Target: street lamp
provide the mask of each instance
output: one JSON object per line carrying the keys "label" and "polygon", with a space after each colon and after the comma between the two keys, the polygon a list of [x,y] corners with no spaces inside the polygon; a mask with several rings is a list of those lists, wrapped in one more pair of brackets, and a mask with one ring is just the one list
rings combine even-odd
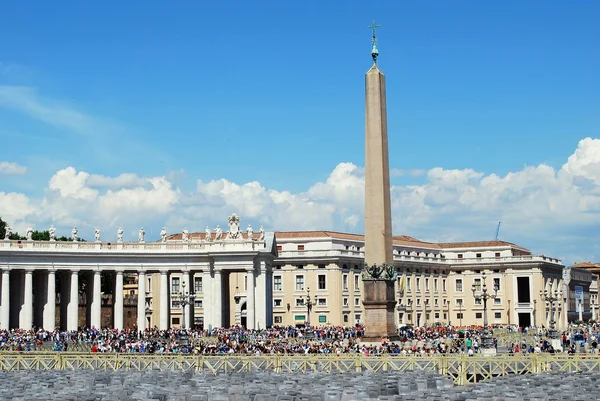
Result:
{"label": "street lamp", "polygon": [[552,339],[558,339],[559,337],[556,328],[555,314],[556,310],[555,305],[562,300],[562,291],[556,290],[552,291],[544,290],[545,291],[540,290],[540,296],[543,301],[545,301],[546,307],[550,306],[550,326],[548,332],[548,336]]}
{"label": "street lamp", "polygon": [[493,342],[492,335],[489,329],[488,324],[487,307],[487,303],[488,299],[497,299],[498,287],[494,287],[494,294],[488,293],[486,282],[486,277],[485,272],[482,276],[482,282],[481,293],[477,293],[477,287],[474,283],[471,288],[472,288],[473,295],[476,301],[483,300],[484,316],[484,329],[482,339],[482,349],[489,353],[494,353],[490,350],[496,350]]}
{"label": "street lamp", "polygon": [[310,323],[310,314],[313,306],[316,305],[317,301],[317,295],[314,295],[314,302],[310,297],[310,289],[311,288],[307,287],[307,293],[306,298],[302,301],[302,305],[307,307],[307,315],[306,324],[309,328],[311,326]]}
{"label": "street lamp", "polygon": [[182,327],[186,329],[186,320],[185,307],[189,305],[193,305],[196,297],[196,293],[189,293],[185,291],[186,284],[184,281],[181,285],[182,287],[182,291],[173,294],[172,297],[173,300],[177,301],[182,308],[183,314],[183,322]]}

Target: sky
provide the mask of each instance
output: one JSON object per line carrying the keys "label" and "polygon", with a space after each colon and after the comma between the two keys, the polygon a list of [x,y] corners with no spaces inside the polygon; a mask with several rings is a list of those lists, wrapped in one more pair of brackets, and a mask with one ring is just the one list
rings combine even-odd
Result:
{"label": "sky", "polygon": [[499,238],[530,248],[533,253],[562,258],[565,263],[600,260],[600,24],[600,3],[592,1],[463,1],[457,2],[329,0],[282,1],[156,2],[9,1],[3,2],[0,46],[0,215],[15,230],[57,228],[57,234],[68,235],[75,224],[81,237],[93,238],[94,227],[101,228],[103,240],[115,239],[118,226],[125,230],[125,239],[135,240],[141,226],[153,240],[164,226],[169,233],[225,226],[229,215],[238,213],[242,225],[269,230],[330,230],[361,233],[363,229],[364,171],[364,75],[371,65],[371,22],[378,23],[379,66],[386,75],[388,126],[394,233],[439,242],[494,239],[501,220]]}

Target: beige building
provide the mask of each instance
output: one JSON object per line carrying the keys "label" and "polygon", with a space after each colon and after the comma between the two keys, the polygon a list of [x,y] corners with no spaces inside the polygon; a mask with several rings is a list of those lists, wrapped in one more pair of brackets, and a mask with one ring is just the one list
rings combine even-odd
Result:
{"label": "beige building", "polygon": [[[494,286],[498,288],[497,296],[487,302],[488,320],[490,324],[535,325],[548,325],[550,321],[550,303],[541,299],[540,290],[563,291],[561,298],[555,304],[557,325],[561,327],[567,324],[567,319],[576,321],[574,300],[575,286],[582,287],[584,295],[584,310],[589,311],[591,274],[580,269],[566,269],[558,259],[541,255],[534,255],[526,248],[504,241],[487,241],[452,243],[433,243],[421,241],[407,236],[395,236],[393,242],[394,264],[400,274],[395,288],[397,303],[396,323],[415,325],[449,324],[458,325],[483,325],[483,301],[477,302],[472,291],[473,285],[480,294],[485,276],[488,293],[493,293]],[[364,312],[361,301],[361,269],[364,263],[364,244],[362,235],[322,231],[276,232],[278,256],[273,266],[273,320],[275,324],[291,325],[304,323],[308,318],[308,309],[303,303],[309,292],[313,303],[310,319],[312,324],[350,325],[362,323]]]}

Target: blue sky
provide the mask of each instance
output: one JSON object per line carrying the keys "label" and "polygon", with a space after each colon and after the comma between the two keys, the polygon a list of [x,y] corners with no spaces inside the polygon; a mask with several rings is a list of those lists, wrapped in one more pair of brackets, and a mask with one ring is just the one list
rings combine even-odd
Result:
{"label": "blue sky", "polygon": [[[361,208],[333,195],[340,187],[340,163],[350,163],[358,169],[348,174],[359,176],[364,162],[364,74],[370,66],[370,23],[374,18],[379,25],[380,66],[387,78],[390,160],[398,203],[393,231],[434,240],[470,239],[493,236],[497,221],[505,219],[506,240],[520,241],[533,249],[568,258],[600,258],[596,245],[578,241],[600,227],[596,202],[600,179],[598,145],[600,126],[600,3],[552,1],[373,2],[311,1],[146,2],[13,2],[3,4],[0,43],[0,130],[4,151],[0,159],[26,167],[26,174],[0,174],[0,193],[4,194],[5,215],[13,218],[13,225],[78,222],[90,231],[95,223],[113,228],[128,212],[86,221],[102,196],[118,193],[120,181],[96,183],[97,197],[89,196],[89,209],[67,216],[57,205],[72,193],[49,183],[55,175],[67,167],[86,174],[113,178],[125,173],[147,180],[163,176],[180,195],[158,212],[151,207],[130,222],[132,235],[140,224],[160,226],[189,222],[197,230],[215,223],[213,212],[202,207],[208,203],[246,211],[246,221],[282,229],[316,228],[361,231]],[[278,218],[267,204],[247,211],[221,190],[218,202],[200,185],[221,180],[239,185],[257,181],[270,202],[287,191],[308,209],[286,208]],[[431,168],[462,172],[470,169],[482,175],[475,187],[479,220],[467,223],[456,216],[473,215],[474,209],[454,180],[449,195],[427,202],[440,187],[432,183]],[[522,179],[523,188],[506,187],[505,192],[519,195],[488,201],[481,180],[493,174],[507,178],[544,163],[556,170],[555,182],[539,190],[540,180]],[[560,219],[554,214],[565,208],[550,204],[534,230],[517,224],[529,215],[526,209],[518,219],[518,209],[534,196],[543,204],[559,183],[565,202],[586,204]],[[577,149],[587,157],[569,170],[577,191],[560,180],[560,171]],[[7,194],[24,194],[32,209],[20,210]],[[568,246],[543,237],[550,229],[570,237]],[[295,209],[319,216],[313,220],[284,218]],[[429,189],[428,196],[406,199],[416,187]],[[315,193],[317,182],[331,186],[325,193]],[[464,207],[444,215],[450,201]],[[312,201],[324,203],[323,209],[310,209]],[[579,141],[593,138],[584,150]],[[71,175],[62,184],[73,185]]]}

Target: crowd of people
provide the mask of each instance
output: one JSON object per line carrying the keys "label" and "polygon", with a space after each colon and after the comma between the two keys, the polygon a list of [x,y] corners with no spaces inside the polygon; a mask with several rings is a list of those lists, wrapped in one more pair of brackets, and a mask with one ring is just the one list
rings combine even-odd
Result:
{"label": "crowd of people", "polygon": [[[247,355],[330,354],[360,353],[366,355],[375,355],[383,353],[405,355],[426,355],[464,353],[474,355],[480,348],[482,328],[460,328],[448,326],[420,327],[407,326],[398,329],[397,335],[399,339],[393,341],[383,338],[380,343],[368,345],[358,340],[365,334],[365,327],[357,325],[349,327],[334,326],[310,327],[276,326],[268,329],[250,330],[238,327],[203,330],[174,328],[169,330],[149,329],[143,331],[106,329],[82,329],[75,331],[20,330],[16,329],[0,331],[0,351],[81,351],[105,353],[188,354],[219,355],[241,354]],[[503,333],[517,332],[530,339],[532,335],[534,340],[513,344],[507,348],[508,352],[516,354],[525,353],[555,352],[542,329],[524,330],[504,326]],[[571,352],[578,351],[576,347],[571,347],[571,337],[577,334],[585,335],[586,344],[589,335],[590,349],[595,350],[597,345],[594,325],[572,332],[565,332],[563,336],[564,350]],[[494,337],[496,348],[498,343]]]}

